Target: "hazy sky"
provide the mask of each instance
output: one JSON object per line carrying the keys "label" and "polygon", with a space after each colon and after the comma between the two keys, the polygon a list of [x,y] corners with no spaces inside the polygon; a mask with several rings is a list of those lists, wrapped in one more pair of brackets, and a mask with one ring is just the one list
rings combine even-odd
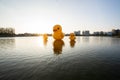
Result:
{"label": "hazy sky", "polygon": [[52,29],[55,24],[59,24],[62,26],[64,34],[65,33],[67,33],[72,32],[76,30],[82,30],[80,31],[86,30],[90,30],[91,32],[96,31],[109,31],[114,28],[119,28],[120,30],[120,0],[0,0],[0,27],[15,27],[16,31],[16,33],[30,32],[35,33],[52,33]]}

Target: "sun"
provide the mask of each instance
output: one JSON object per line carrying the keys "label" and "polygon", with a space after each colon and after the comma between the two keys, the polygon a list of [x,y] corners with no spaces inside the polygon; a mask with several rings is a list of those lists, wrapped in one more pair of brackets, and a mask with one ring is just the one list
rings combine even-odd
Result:
{"label": "sun", "polygon": [[53,20],[45,19],[47,20],[42,19],[44,20],[38,18],[30,19],[32,18],[28,18],[24,20],[24,24],[23,24],[25,31],[32,33],[52,33],[52,29],[54,25],[55,24],[57,23]]}

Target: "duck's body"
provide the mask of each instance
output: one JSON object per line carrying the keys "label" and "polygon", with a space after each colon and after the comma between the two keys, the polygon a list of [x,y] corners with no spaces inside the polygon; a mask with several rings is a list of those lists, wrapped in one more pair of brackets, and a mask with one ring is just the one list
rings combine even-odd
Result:
{"label": "duck's body", "polygon": [[64,38],[64,33],[62,31],[62,27],[59,25],[55,25],[53,28],[53,35],[52,35],[55,40],[60,40]]}
{"label": "duck's body", "polygon": [[70,33],[69,39],[71,40],[75,40],[76,38],[76,37],[74,33]]}
{"label": "duck's body", "polygon": [[62,32],[56,32],[53,34],[53,38],[57,40],[60,40],[64,38],[64,33]]}

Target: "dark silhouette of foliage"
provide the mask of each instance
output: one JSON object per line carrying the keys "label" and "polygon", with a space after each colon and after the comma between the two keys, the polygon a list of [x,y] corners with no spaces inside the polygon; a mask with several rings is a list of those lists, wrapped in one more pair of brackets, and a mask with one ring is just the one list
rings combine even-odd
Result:
{"label": "dark silhouette of foliage", "polygon": [[0,28],[0,37],[8,37],[11,36],[9,37],[15,36],[15,29],[13,28]]}

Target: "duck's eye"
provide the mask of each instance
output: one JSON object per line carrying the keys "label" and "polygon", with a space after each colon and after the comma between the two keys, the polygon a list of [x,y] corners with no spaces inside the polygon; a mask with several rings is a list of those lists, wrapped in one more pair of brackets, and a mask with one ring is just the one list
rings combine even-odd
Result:
{"label": "duck's eye", "polygon": [[57,28],[58,30],[60,29],[58,28]]}

